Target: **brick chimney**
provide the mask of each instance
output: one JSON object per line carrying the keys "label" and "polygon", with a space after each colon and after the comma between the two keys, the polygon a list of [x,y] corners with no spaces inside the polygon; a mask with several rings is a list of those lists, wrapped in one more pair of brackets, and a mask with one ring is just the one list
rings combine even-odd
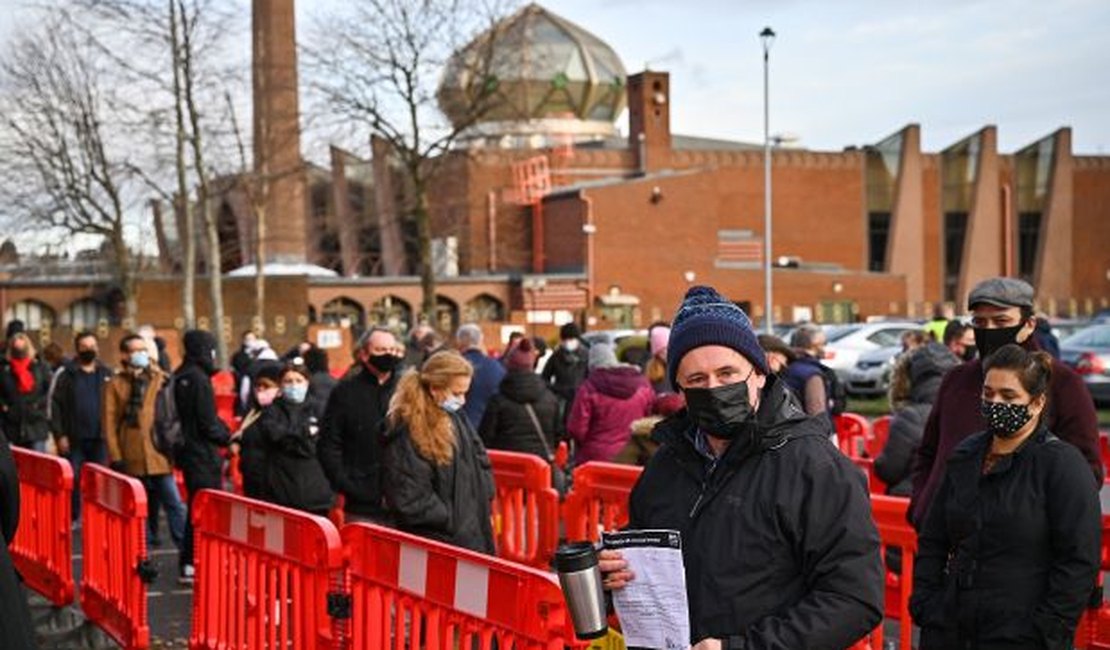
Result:
{"label": "brick chimney", "polygon": [[628,77],[629,137],[630,147],[634,153],[639,168],[643,173],[669,167],[671,147],[669,77],[669,73],[663,72],[645,71]]}

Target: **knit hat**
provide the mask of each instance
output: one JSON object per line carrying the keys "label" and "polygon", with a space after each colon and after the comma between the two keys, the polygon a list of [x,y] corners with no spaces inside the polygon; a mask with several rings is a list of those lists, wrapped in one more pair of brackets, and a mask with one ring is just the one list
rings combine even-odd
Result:
{"label": "knit hat", "polygon": [[599,341],[591,346],[589,350],[588,365],[590,371],[601,368],[611,368],[620,365],[612,345],[603,341]]}
{"label": "knit hat", "polygon": [[650,351],[653,356],[657,356],[661,355],[663,351],[667,349],[671,330],[668,326],[658,326],[651,329],[649,340],[649,345]]}
{"label": "knit hat", "polygon": [[689,289],[673,321],[668,348],[668,377],[672,385],[678,386],[677,377],[678,366],[684,356],[695,348],[708,345],[721,345],[735,350],[746,358],[761,374],[768,374],[765,356],[747,315],[738,306],[721,295],[713,287],[695,286]]}
{"label": "knit hat", "polygon": [[531,372],[535,370],[536,352],[532,340],[526,337],[520,340],[518,344],[514,346],[507,356],[506,367],[508,371]]}
{"label": "knit hat", "polygon": [[281,378],[292,372],[298,373],[305,379],[311,381],[311,374],[304,362],[303,358],[299,357],[296,357],[284,365],[284,366],[281,372]]}
{"label": "knit hat", "polygon": [[574,339],[579,338],[581,334],[580,330],[576,324],[572,322],[568,322],[561,326],[560,331],[560,339],[563,340]]}

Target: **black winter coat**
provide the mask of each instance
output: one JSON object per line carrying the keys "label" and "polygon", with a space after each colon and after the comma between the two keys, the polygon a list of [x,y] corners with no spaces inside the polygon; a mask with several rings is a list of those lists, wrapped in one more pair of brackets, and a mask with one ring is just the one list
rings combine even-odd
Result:
{"label": "black winter coat", "polygon": [[29,447],[33,443],[45,440],[49,434],[50,425],[47,416],[47,400],[52,375],[47,365],[38,358],[32,361],[28,369],[34,378],[34,387],[29,394],[19,394],[16,378],[8,359],[0,359],[0,423],[7,438],[16,446]]}
{"label": "black winter coat", "polygon": [[[545,384],[541,377],[532,372],[510,371],[502,381],[498,393],[490,399],[478,432],[487,448],[535,454],[547,461],[549,451],[553,454],[563,433],[563,421],[559,411],[558,399]],[[546,450],[525,405],[530,405],[543,432],[547,445]]]}
{"label": "black winter coat", "polygon": [[584,380],[588,372],[588,349],[583,343],[573,353],[561,345],[557,348],[545,365],[542,374],[543,380],[550,385],[553,392],[568,404],[573,401],[578,388]]}
{"label": "black winter coat", "polygon": [[410,430],[404,424],[393,428],[387,433],[383,466],[385,499],[392,519],[400,530],[475,551],[492,555],[495,551],[491,520],[491,502],[495,494],[494,481],[490,462],[482,443],[463,414],[450,414],[456,438],[454,457],[448,465],[437,465],[419,455],[412,442]]}
{"label": "black winter coat", "polygon": [[5,649],[18,650],[30,650],[36,647],[33,625],[28,607],[26,594],[21,584],[8,550],[8,545],[15,536],[19,519],[20,497],[18,477],[9,443],[5,436],[0,431],[0,613],[0,638]]}
{"label": "black winter coat", "polygon": [[202,488],[218,489],[222,487],[222,459],[218,448],[228,446],[230,435],[227,427],[217,415],[213,389],[208,371],[188,359],[175,372],[175,400],[182,427],[184,445],[177,460],[184,473],[188,490],[191,494]]}
{"label": "black winter coat", "polygon": [[[74,383],[77,372],[83,372],[77,364],[71,361],[66,364],[63,371],[58,375],[53,393],[53,403],[51,409],[51,427],[55,436],[60,437],[66,437],[72,442],[76,442],[74,434],[76,430],[75,416],[76,412]],[[98,360],[94,371],[101,385],[103,397],[103,386],[112,379],[113,371]]]}
{"label": "black winter coat", "polygon": [[271,406],[265,409],[259,419],[251,428],[254,448],[251,453],[244,456],[243,475],[257,477],[257,494],[250,496],[280,505],[320,514],[326,513],[334,504],[334,496],[317,458],[317,448],[319,425],[312,403],[294,404],[278,398]]}
{"label": "black winter coat", "polygon": [[868,492],[863,476],[829,441],[828,419],[805,416],[798,401],[775,376],[768,377],[754,431],[733,441],[711,472],[709,462],[694,446],[695,429],[684,410],[657,426],[652,436],[662,443],[634,488],[630,501],[630,528],[669,529],[681,531],[691,623],[691,644],[706,638],[726,639],[728,646],[749,650],[794,648],[842,650],[869,633],[882,619],[884,581],[879,552],[879,537],[871,516]]}
{"label": "black winter coat", "polygon": [[382,500],[381,473],[382,439],[389,402],[395,389],[398,372],[393,372],[385,384],[379,384],[378,379],[365,368],[359,368],[343,380],[332,390],[321,424],[321,433],[317,448],[318,458],[334,492],[344,495],[344,508],[346,512],[363,516],[381,517],[385,512]]}
{"label": "black winter coat", "polygon": [[929,509],[919,540],[911,609],[914,620],[922,627],[921,650],[973,647],[979,650],[1045,648],[1055,650],[1071,649],[1077,621],[1094,588],[1100,564],[1101,522],[1098,486],[1093,480],[1087,463],[1077,449],[1055,437],[1042,425],[1017,451],[998,460],[988,475],[980,473],[993,436],[979,432],[959,444],[948,461],[945,478]]}

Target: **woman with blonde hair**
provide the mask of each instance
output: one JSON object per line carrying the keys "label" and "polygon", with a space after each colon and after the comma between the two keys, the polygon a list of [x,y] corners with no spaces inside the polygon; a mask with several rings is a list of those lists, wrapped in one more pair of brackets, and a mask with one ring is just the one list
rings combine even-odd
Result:
{"label": "woman with blonde hair", "polygon": [[432,355],[419,367],[401,377],[390,403],[383,463],[383,486],[387,509],[398,529],[483,553],[494,554],[494,546],[490,515],[494,489],[492,470],[483,444],[461,411],[473,374],[473,367],[456,351],[441,351]]}
{"label": "woman with blonde hair", "polygon": [[27,334],[19,331],[8,340],[6,356],[0,360],[0,424],[12,444],[42,452],[46,450],[46,442],[50,427],[47,415],[47,398],[52,376],[46,364],[38,359],[35,347]]}

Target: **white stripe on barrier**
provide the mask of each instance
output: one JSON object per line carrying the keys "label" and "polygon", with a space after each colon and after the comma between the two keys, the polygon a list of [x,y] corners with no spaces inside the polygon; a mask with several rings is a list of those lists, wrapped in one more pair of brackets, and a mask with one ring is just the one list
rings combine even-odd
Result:
{"label": "white stripe on barrier", "polygon": [[265,513],[263,521],[265,538],[264,541],[264,546],[266,550],[278,554],[285,554],[285,549],[284,518],[279,513]]}
{"label": "white stripe on barrier", "polygon": [[426,592],[427,564],[427,554],[426,550],[401,543],[400,548],[400,557],[398,577],[398,583],[399,587],[416,595],[423,597]]}
{"label": "white stripe on barrier", "polygon": [[488,568],[463,561],[458,561],[456,568],[455,593],[454,600],[455,608],[478,618],[485,618],[487,614],[488,602],[488,581],[489,575]]}
{"label": "white stripe on barrier", "polygon": [[232,539],[241,543],[246,543],[248,536],[248,515],[247,508],[241,503],[231,501],[230,504],[229,522],[230,526],[229,534]]}

